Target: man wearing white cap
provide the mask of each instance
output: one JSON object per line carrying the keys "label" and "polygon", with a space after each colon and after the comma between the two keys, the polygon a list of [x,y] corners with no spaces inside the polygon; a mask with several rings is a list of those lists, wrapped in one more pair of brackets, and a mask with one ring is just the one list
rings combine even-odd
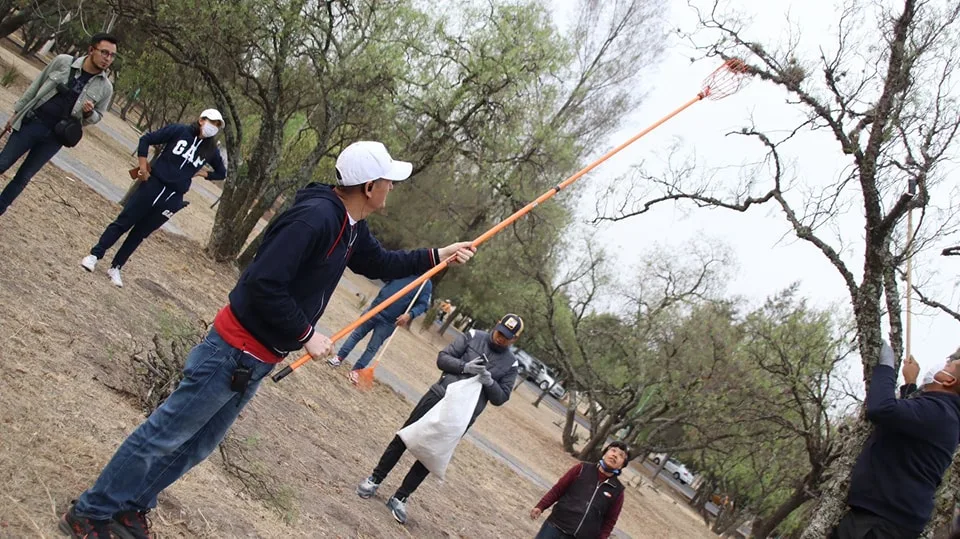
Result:
{"label": "man wearing white cap", "polygon": [[454,265],[467,262],[475,253],[469,242],[455,243],[440,249],[386,251],[370,233],[364,218],[383,207],[394,182],[408,178],[413,165],[392,159],[384,146],[377,142],[357,142],[345,148],[336,161],[338,184],[334,187],[312,183],[298,192],[294,204],[271,223],[252,263],[245,269],[229,296],[229,304],[220,310],[206,339],[191,350],[185,362],[184,377],[174,392],[123,442],[91,488],[82,494],[60,521],[60,529],[74,537],[108,537],[111,532],[118,537],[139,539],[149,537],[146,513],[156,505],[158,494],[215,450],[264,377],[289,353],[303,347],[313,358],[326,358],[334,351],[332,342],[314,329],[346,268],[371,278],[395,279],[425,272],[448,257]]}
{"label": "man wearing white cap", "polygon": [[[128,233],[125,240],[114,256],[107,273],[114,285],[122,287],[121,269],[130,256],[149,235],[160,227],[185,205],[183,196],[190,188],[194,175],[211,180],[223,180],[227,174],[215,138],[224,125],[222,114],[213,108],[202,111],[197,122],[190,124],[170,124],[156,131],[146,133],[140,138],[138,148],[139,171],[137,180],[142,182],[115,220],[105,229],[97,243],[81,262],[81,266],[90,272],[94,271],[96,264],[124,233]],[[149,147],[155,145],[165,145],[154,161],[152,171],[147,159]],[[207,164],[213,169],[211,173],[203,169]]]}

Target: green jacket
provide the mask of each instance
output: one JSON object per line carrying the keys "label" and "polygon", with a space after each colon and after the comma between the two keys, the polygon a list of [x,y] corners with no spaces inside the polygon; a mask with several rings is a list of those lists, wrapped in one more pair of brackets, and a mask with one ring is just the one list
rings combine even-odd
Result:
{"label": "green jacket", "polygon": [[[65,54],[56,56],[43,70],[14,105],[14,116],[11,128],[19,130],[25,115],[43,104],[57,93],[57,83],[67,84],[72,69],[79,71],[87,56],[74,57]],[[113,93],[113,86],[107,77],[106,72],[101,72],[90,79],[79,96],[72,111],[72,116],[82,121],[84,126],[99,122],[108,110]],[[96,105],[89,116],[83,117],[82,105],[87,99]]]}

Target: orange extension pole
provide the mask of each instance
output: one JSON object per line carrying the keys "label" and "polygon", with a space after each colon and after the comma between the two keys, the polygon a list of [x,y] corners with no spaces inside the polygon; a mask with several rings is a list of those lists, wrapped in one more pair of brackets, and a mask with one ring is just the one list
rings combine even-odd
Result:
{"label": "orange extension pole", "polygon": [[[535,208],[575,182],[607,160],[694,104],[706,98],[718,99],[731,94],[740,88],[742,75],[747,73],[746,65],[737,59],[730,59],[708,77],[702,91],[685,103],[594,161],[491,228],[472,241],[471,246],[476,248],[527,214]],[[432,268],[383,302],[365,313],[359,318],[330,337],[332,342],[339,341],[365,322],[447,267],[454,255]],[[305,354],[272,376],[273,382],[278,382],[312,359],[309,354]]]}

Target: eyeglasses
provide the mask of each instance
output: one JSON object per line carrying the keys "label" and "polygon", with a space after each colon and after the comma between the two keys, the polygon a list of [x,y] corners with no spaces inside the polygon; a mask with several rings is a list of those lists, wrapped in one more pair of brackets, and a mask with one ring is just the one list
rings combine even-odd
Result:
{"label": "eyeglasses", "polygon": [[116,52],[105,49],[97,49],[97,53],[98,51],[104,58],[108,59],[112,59],[116,58],[117,54]]}

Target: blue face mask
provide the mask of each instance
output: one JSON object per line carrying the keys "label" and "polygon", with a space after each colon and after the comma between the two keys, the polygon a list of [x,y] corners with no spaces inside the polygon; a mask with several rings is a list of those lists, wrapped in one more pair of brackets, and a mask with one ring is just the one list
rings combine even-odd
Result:
{"label": "blue face mask", "polygon": [[599,465],[604,472],[617,476],[620,475],[621,471],[620,469],[616,469],[610,468],[606,465],[602,457],[599,462]]}

